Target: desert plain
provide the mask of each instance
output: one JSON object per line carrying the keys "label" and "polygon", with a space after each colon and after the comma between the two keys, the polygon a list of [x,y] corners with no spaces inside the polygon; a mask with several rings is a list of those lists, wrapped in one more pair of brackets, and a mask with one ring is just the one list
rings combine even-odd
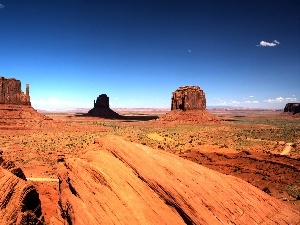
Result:
{"label": "desert plain", "polygon": [[207,110],[219,120],[204,123],[200,123],[190,118],[183,120],[160,120],[169,110],[151,109],[129,109],[125,110],[117,109],[118,113],[124,117],[120,119],[107,119],[96,117],[87,117],[79,112],[43,112],[47,119],[40,123],[33,123],[29,126],[23,124],[15,125],[12,119],[12,124],[0,123],[0,148],[4,157],[14,162],[16,166],[22,169],[28,181],[33,183],[39,194],[46,224],[50,223],[50,218],[56,215],[57,203],[59,199],[58,164],[68,158],[79,158],[95,147],[99,139],[111,135],[121,138],[129,142],[136,143],[166,152],[227,175],[233,176],[241,179],[292,208],[300,213],[300,117],[293,117],[280,111],[262,110]]}

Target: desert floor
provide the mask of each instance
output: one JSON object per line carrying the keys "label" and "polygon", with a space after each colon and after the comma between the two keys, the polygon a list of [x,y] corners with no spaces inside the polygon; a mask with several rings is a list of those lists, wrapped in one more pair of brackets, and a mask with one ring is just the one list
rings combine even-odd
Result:
{"label": "desert floor", "polygon": [[46,221],[56,213],[56,207],[58,199],[58,183],[56,169],[57,162],[70,156],[79,156],[88,150],[98,138],[111,134],[121,136],[127,140],[149,146],[162,151],[167,151],[220,172],[241,178],[272,196],[285,202],[300,211],[300,119],[282,115],[277,111],[209,111],[221,119],[221,123],[211,124],[199,124],[159,121],[155,119],[166,113],[161,111],[149,111],[135,111],[117,112],[127,117],[121,120],[114,120],[91,117],[84,117],[79,114],[68,113],[57,113],[47,114],[56,124],[52,126],[17,128],[0,127],[0,148],[3,152],[4,157],[15,162],[16,166],[21,167],[28,179],[35,184],[39,192]]}

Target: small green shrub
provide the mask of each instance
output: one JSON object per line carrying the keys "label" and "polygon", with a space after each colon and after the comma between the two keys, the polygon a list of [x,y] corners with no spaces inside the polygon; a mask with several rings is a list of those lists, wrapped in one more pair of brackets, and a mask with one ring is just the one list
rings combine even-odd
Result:
{"label": "small green shrub", "polygon": [[300,200],[300,188],[293,185],[289,185],[287,188],[287,193],[291,196],[298,200]]}

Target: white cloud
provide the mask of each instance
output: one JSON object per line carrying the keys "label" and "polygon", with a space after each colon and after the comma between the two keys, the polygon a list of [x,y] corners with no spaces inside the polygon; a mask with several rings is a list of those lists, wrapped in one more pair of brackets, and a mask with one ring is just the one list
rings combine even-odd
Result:
{"label": "white cloud", "polygon": [[276,40],[275,40],[272,42],[261,41],[259,45],[255,45],[258,46],[269,47],[273,47],[280,44],[281,43]]}
{"label": "white cloud", "polygon": [[0,4],[0,9],[3,9],[5,6],[2,4]]}
{"label": "white cloud", "polygon": [[243,103],[248,104],[256,104],[260,102],[256,100],[254,101],[246,101]]}
{"label": "white cloud", "polygon": [[264,100],[264,102],[271,103],[281,103],[296,102],[297,100],[297,98],[293,97],[294,98],[289,98],[277,97],[279,98],[272,99]]}

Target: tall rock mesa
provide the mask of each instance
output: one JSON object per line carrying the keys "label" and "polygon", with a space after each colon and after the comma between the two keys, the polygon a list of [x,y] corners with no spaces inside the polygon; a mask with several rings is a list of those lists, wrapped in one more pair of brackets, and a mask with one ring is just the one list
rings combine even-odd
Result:
{"label": "tall rock mesa", "polygon": [[22,92],[21,88],[21,84],[20,80],[17,80],[13,78],[5,78],[1,76],[0,77],[0,104],[9,104],[22,105],[26,105],[31,106],[30,98],[29,93],[29,84],[26,84],[26,93]]}
{"label": "tall rock mesa", "polygon": [[300,113],[300,103],[287,103],[284,109],[284,112],[290,112],[294,114]]}
{"label": "tall rock mesa", "polygon": [[94,108],[98,107],[103,108],[109,108],[109,98],[106,94],[102,94],[98,96],[96,102],[94,99]]}
{"label": "tall rock mesa", "polygon": [[87,116],[89,116],[107,118],[121,118],[121,116],[117,113],[110,109],[109,104],[109,98],[106,94],[102,94],[98,96],[96,100],[94,100],[94,108],[88,111],[88,113],[84,115]]}
{"label": "tall rock mesa", "polygon": [[206,108],[206,101],[205,94],[203,90],[201,90],[199,86],[181,86],[176,91],[172,93],[172,97],[171,110],[174,110],[179,109],[184,111],[189,110],[205,110]]}

